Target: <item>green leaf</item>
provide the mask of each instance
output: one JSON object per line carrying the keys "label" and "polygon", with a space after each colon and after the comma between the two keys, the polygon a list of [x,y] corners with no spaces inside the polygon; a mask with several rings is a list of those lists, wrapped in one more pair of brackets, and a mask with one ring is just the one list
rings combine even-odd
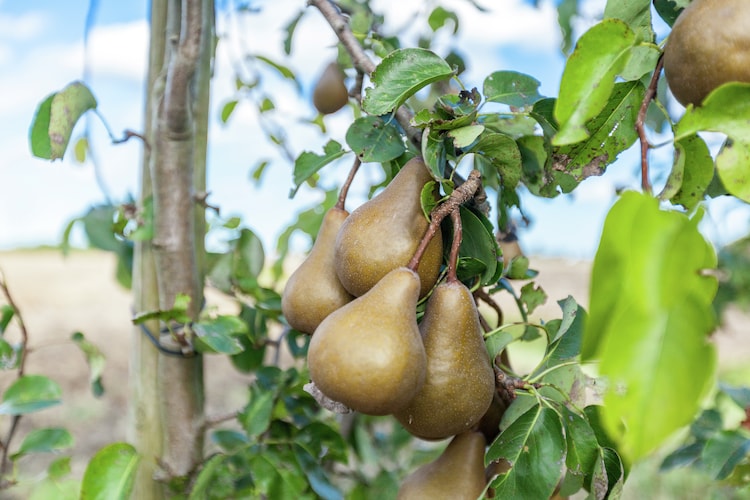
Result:
{"label": "green leaf", "polygon": [[750,144],[750,84],[733,82],[725,84],[711,92],[700,107],[689,107],[675,127],[675,142],[701,131],[710,131],[724,133],[731,139],[717,156],[716,166],[720,179],[729,193],[745,201],[750,202]]}
{"label": "green leaf", "polygon": [[71,340],[77,345],[84,355],[89,368],[89,378],[93,394],[97,397],[101,396],[104,390],[101,379],[106,359],[104,355],[98,347],[86,339],[82,333],[76,332],[71,336]]}
{"label": "green leaf", "polygon": [[554,144],[559,145],[571,144],[585,140],[590,135],[584,124],[597,116],[606,105],[615,83],[615,78],[625,67],[630,57],[631,49],[636,43],[636,35],[625,22],[615,19],[605,19],[582,35],[567,62],[562,76],[559,94],[555,108],[555,117],[560,125],[560,129],[554,139]]}
{"label": "green leaf", "polygon": [[561,0],[558,4],[558,22],[562,35],[562,51],[566,54],[570,52],[573,44],[573,34],[572,19],[577,15],[579,0]]}
{"label": "green leaf", "polygon": [[291,69],[279,63],[274,61],[267,57],[262,55],[254,55],[256,59],[265,63],[274,69],[282,76],[287,79],[292,80],[295,84],[298,90],[301,90],[301,86],[299,82]]}
{"label": "green leaf", "polygon": [[238,104],[238,100],[234,99],[226,102],[222,108],[220,118],[222,123],[227,123],[227,122]]}
{"label": "green leaf", "polygon": [[327,472],[324,470],[316,456],[312,455],[308,450],[296,443],[293,446],[293,450],[296,461],[303,471],[313,491],[321,498],[325,500],[343,500],[343,494],[329,481]]}
{"label": "green leaf", "polygon": [[59,404],[61,401],[62,392],[60,386],[55,382],[45,376],[37,375],[24,375],[15,380],[4,392],[2,398],[2,403],[0,403],[0,415],[20,415],[35,412]]}
{"label": "green leaf", "polygon": [[662,52],[657,45],[650,43],[642,43],[633,47],[630,56],[626,65],[621,72],[619,76],[627,81],[638,80],[653,72],[657,62]]}
{"label": "green leaf", "polygon": [[625,476],[624,468],[619,456],[616,451],[610,448],[600,448],[592,476],[590,488],[592,494],[589,498],[610,498],[615,499],[619,498]]}
{"label": "green leaf", "polygon": [[538,307],[546,302],[547,296],[546,292],[539,286],[535,286],[534,282],[529,282],[522,287],[519,300],[525,307],[528,314],[530,314]]}
{"label": "green leaf", "polygon": [[248,445],[250,441],[244,433],[238,431],[226,429],[220,429],[215,431],[211,435],[211,441],[220,447],[225,451],[232,453]]}
{"label": "green leaf", "polygon": [[86,85],[81,82],[73,82],[60,91],[49,96],[42,102],[38,108],[31,126],[30,135],[31,150],[34,155],[40,158],[53,160],[62,158],[67,148],[73,129],[81,116],[88,110],[96,108],[97,104],[96,100]]}
{"label": "green leaf", "polygon": [[290,55],[291,53],[293,36],[297,26],[299,22],[307,10],[302,8],[296,16],[292,18],[285,28],[286,36],[285,36],[283,45],[285,54]]}
{"label": "green leaf", "polygon": [[12,457],[14,460],[29,453],[49,452],[58,451],[72,447],[74,443],[73,437],[67,429],[61,428],[43,428],[33,430],[26,435],[18,451]]}
{"label": "green leaf", "polygon": [[515,107],[519,108],[532,105],[537,101],[545,97],[538,93],[540,82],[531,76],[521,73],[513,71],[496,71],[487,77],[484,81],[483,90],[483,94],[486,101],[503,103]]}
{"label": "green leaf", "polygon": [[[565,431],[567,449],[565,460],[568,477],[566,481],[571,491],[561,492],[565,497],[577,492],[583,485],[586,477],[591,475],[598,457],[600,448],[593,430],[585,418],[562,405],[562,421]],[[574,483],[576,487],[571,487],[570,482]],[[571,481],[571,475],[575,480]]]}
{"label": "green leaf", "polygon": [[587,315],[585,310],[575,302],[576,301],[570,296],[563,300],[557,302],[563,311],[563,316],[561,324],[553,339],[551,339],[545,355],[546,361],[541,368],[551,367],[558,364],[575,358],[580,355],[584,327]]}
{"label": "green leaf", "polygon": [[81,500],[126,500],[130,498],[140,457],[132,445],[125,443],[114,443],[104,447],[96,453],[89,463],[85,471],[81,487]]}
{"label": "green leaf", "polygon": [[[498,267],[498,246],[492,232],[488,227],[486,219],[483,215],[480,215],[461,205],[460,210],[463,237],[459,249],[459,257],[475,258],[483,264],[483,268],[480,279],[482,285],[493,283]],[[469,279],[474,276],[466,276],[459,270],[459,279]]]}
{"label": "green leaf", "polygon": [[731,386],[725,383],[719,383],[719,389],[728,396],[740,407],[744,409],[750,407],[750,387],[737,387]]}
{"label": "green leaf", "polygon": [[459,27],[459,18],[455,13],[440,6],[437,6],[430,14],[427,20],[429,25],[434,33],[444,26],[448,20],[453,21],[453,34],[457,34]]}
{"label": "green leaf", "polygon": [[406,48],[393,51],[381,61],[371,76],[374,87],[368,88],[363,103],[363,107],[366,112],[372,115],[383,115],[397,108],[418,91],[431,83],[450,78],[454,74],[449,64],[439,56],[429,50],[417,48]]}
{"label": "green leaf", "polygon": [[74,149],[74,155],[77,162],[82,164],[86,162],[87,152],[89,149],[89,145],[87,137],[81,137],[75,142]]}
{"label": "green leaf", "polygon": [[305,151],[295,160],[293,180],[295,185],[290,194],[290,199],[294,196],[301,185],[321,169],[344,155],[346,151],[342,149],[341,144],[333,140],[330,140],[324,147],[324,154],[320,155],[310,152]]}
{"label": "green leaf", "polygon": [[655,35],[652,29],[651,10],[651,0],[611,0],[607,2],[604,12],[604,18],[618,19],[627,23],[630,27],[638,36],[640,41],[644,41],[649,42],[653,41]]}
{"label": "green leaf", "polygon": [[562,467],[566,450],[565,439],[559,415],[552,409],[537,404],[527,411],[506,428],[490,446],[485,457],[486,464],[499,458],[507,459],[512,467],[509,471],[492,479],[491,484],[497,498],[505,498],[537,500],[551,496],[562,474]]}
{"label": "green leaf", "polygon": [[709,387],[716,367],[714,346],[707,342],[707,336],[716,324],[711,302],[717,290],[717,279],[703,274],[703,270],[716,267],[716,254],[697,229],[699,217],[689,218],[683,213],[661,211],[655,198],[633,192],[625,192],[608,213],[592,270],[589,318],[584,331],[583,359],[598,359],[600,373],[609,379],[609,389],[605,395],[602,418],[605,429],[618,443],[623,456],[632,463],[655,449],[676,430],[692,421]]}
{"label": "green leaf", "polygon": [[70,474],[72,470],[71,465],[71,456],[63,456],[52,461],[48,467],[47,472],[50,479],[59,479],[66,476]]}
{"label": "green leaf", "polygon": [[488,160],[495,170],[495,175],[499,175],[502,185],[511,189],[517,186],[521,178],[522,168],[521,155],[518,146],[513,138],[503,134],[486,131],[481,135],[479,139],[468,151],[482,156]]}
{"label": "green leaf", "polygon": [[750,436],[747,432],[734,430],[724,430],[708,439],[701,454],[702,463],[701,468],[709,473],[714,479],[719,480],[725,479],[731,475],[736,466],[743,462],[750,454]]}
{"label": "green leaf", "polygon": [[400,132],[393,123],[387,123],[381,118],[377,116],[364,116],[355,120],[350,126],[346,134],[346,141],[349,146],[360,158],[364,162],[386,162],[398,158],[406,149]]}
{"label": "green leaf", "polygon": [[270,424],[271,419],[276,397],[276,393],[269,391],[264,391],[256,386],[251,386],[251,400],[238,417],[245,431],[249,437],[255,437],[265,432]]}
{"label": "green leaf", "polygon": [[15,311],[13,307],[7,304],[2,304],[0,307],[0,336],[5,332],[10,322],[15,315]]}
{"label": "green leaf", "polygon": [[207,320],[203,320],[193,325],[193,329],[196,335],[196,348],[199,352],[210,353],[217,353],[230,355],[234,355],[243,351],[243,347],[236,336],[247,332],[247,326],[241,319],[236,316],[229,316],[224,315]]}
{"label": "green leaf", "polygon": [[470,125],[446,131],[447,135],[453,139],[453,144],[455,148],[465,148],[471,145],[486,128],[482,125]]}
{"label": "green leaf", "polygon": [[672,203],[681,205],[691,211],[698,203],[704,199],[706,190],[714,176],[714,163],[707,145],[701,137],[696,134],[682,138],[675,143],[675,157],[671,173],[661,194],[659,199],[670,199]]}
{"label": "green leaf", "polygon": [[210,492],[214,489],[216,482],[215,474],[224,464],[227,459],[226,455],[216,454],[207,459],[203,464],[190,491],[189,500],[201,500],[211,498]]}
{"label": "green leaf", "polygon": [[0,338],[0,370],[9,370],[14,369],[17,367],[21,357],[20,354],[20,345],[15,346]]}
{"label": "green leaf", "polygon": [[689,4],[690,0],[654,0],[653,2],[655,9],[662,19],[670,26],[672,26],[679,15],[685,7]]}
{"label": "green leaf", "polygon": [[252,456],[248,462],[256,487],[254,498],[285,499],[300,498],[301,494],[308,488],[302,471],[298,469],[292,456],[281,456],[277,453],[270,452]]}
{"label": "green leaf", "polygon": [[423,130],[422,136],[421,151],[423,159],[432,174],[433,178],[443,178],[443,170],[446,160],[446,137],[441,133],[428,127]]}
{"label": "green leaf", "polygon": [[586,123],[585,128],[588,134],[588,138],[578,143],[559,147],[553,152],[554,171],[566,172],[579,182],[589,176],[602,174],[607,166],[615,161],[618,155],[630,147],[637,138],[635,124],[638,112],[645,90],[640,81],[617,83],[607,103],[598,116]]}

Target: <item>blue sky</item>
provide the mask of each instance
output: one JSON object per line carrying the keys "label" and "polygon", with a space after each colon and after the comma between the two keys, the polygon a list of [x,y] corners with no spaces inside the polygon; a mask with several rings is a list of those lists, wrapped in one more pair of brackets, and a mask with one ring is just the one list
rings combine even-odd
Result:
{"label": "blue sky", "polygon": [[[25,2],[0,0],[0,117],[0,150],[4,151],[0,165],[0,249],[58,243],[66,222],[105,200],[90,163],[80,165],[68,157],[61,162],[51,163],[32,158],[28,146],[28,128],[37,105],[46,95],[81,77],[87,56],[92,71],[88,83],[99,101],[99,110],[115,132],[142,128],[143,81],[147,49],[147,1],[100,0],[88,54],[83,53],[83,36],[88,4],[87,0],[40,0]],[[251,106],[239,105],[227,126],[217,120],[224,103],[233,96],[234,75],[231,62],[241,46],[252,48],[253,53],[271,54],[296,72],[304,89],[309,91],[321,69],[334,57],[335,37],[317,12],[308,13],[298,27],[293,57],[286,59],[280,52],[283,25],[307,3],[302,0],[256,2],[267,10],[261,15],[240,19],[219,13],[219,34],[224,36],[218,47],[212,103],[209,161],[210,202],[220,205],[223,216],[238,215],[263,239],[267,251],[272,251],[276,237],[294,218],[295,213],[319,201],[321,194],[304,186],[292,201],[286,196],[292,184],[291,166],[265,141]],[[494,70],[507,69],[528,73],[542,82],[541,93],[555,97],[563,67],[554,7],[549,0],[536,10],[522,0],[483,1],[496,7],[488,14],[479,14],[464,0],[448,0],[442,3],[463,16],[458,43],[471,69],[461,77],[466,85],[481,87],[482,79]],[[547,200],[524,196],[524,207],[534,224],[520,232],[522,244],[530,254],[584,258],[593,257],[603,219],[618,187],[637,187],[637,155],[631,150],[602,177],[587,180],[570,196]],[[123,145],[111,145],[99,121],[91,117],[94,152],[108,193],[116,203],[137,192],[141,145],[133,141]],[[295,95],[290,83],[267,76],[292,151],[320,151],[328,137],[303,122],[315,116],[310,102]],[[748,230],[748,211],[715,203],[711,208],[707,233],[722,242]],[[417,31],[420,25],[410,17],[424,4],[417,0],[401,0],[398,9],[382,8],[392,25]],[[341,143],[352,115],[349,109],[325,118],[330,135]],[[364,198],[366,180],[377,179],[379,168],[373,165],[366,168],[351,194],[350,210]],[[261,157],[273,160],[260,187],[249,181],[249,170]],[[584,12],[591,17],[602,11],[604,0],[584,0]],[[347,163],[335,166],[325,175],[342,179],[348,167]],[[592,20],[586,16],[578,21],[581,30]]]}

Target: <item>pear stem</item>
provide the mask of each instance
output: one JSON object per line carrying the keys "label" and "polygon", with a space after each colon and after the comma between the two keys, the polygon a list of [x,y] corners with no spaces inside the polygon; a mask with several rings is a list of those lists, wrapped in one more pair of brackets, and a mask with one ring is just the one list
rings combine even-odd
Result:
{"label": "pear stem", "polygon": [[457,264],[460,246],[462,239],[462,224],[460,214],[458,207],[451,212],[451,218],[453,225],[453,237],[449,259],[446,280],[447,282],[452,283],[458,281],[457,274]]}
{"label": "pear stem", "polygon": [[473,198],[474,195],[481,186],[481,173],[477,170],[472,170],[465,182],[451,193],[450,197],[433,209],[430,215],[431,221],[421,241],[407,267],[415,272],[419,265],[421,259],[428,245],[435,235],[443,219],[450,214],[458,209],[459,206],[466,203]]}
{"label": "pear stem", "polygon": [[337,202],[335,206],[336,208],[341,210],[345,210],[345,203],[348,193],[349,188],[361,164],[361,159],[357,156],[356,156],[347,178],[344,184],[342,185]]}
{"label": "pear stem", "polygon": [[658,80],[663,67],[663,53],[657,61],[650,83],[646,91],[638,113],[635,125],[636,130],[639,137],[641,148],[641,178],[642,190],[649,195],[652,191],[648,175],[649,171],[648,152],[651,146],[649,144],[645,129],[645,122],[648,106],[656,94],[658,84]]}

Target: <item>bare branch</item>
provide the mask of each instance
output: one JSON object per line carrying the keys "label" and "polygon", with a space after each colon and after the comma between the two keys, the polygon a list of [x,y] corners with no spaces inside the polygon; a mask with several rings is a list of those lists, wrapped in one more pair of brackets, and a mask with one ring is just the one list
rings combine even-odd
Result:
{"label": "bare branch", "polygon": [[658,60],[648,88],[646,90],[642,103],[637,116],[635,127],[640,140],[641,150],[641,166],[642,188],[645,193],[651,193],[652,190],[648,176],[649,172],[648,152],[651,147],[646,136],[645,125],[646,114],[650,103],[656,94],[658,84],[658,80],[663,66],[663,54]]}

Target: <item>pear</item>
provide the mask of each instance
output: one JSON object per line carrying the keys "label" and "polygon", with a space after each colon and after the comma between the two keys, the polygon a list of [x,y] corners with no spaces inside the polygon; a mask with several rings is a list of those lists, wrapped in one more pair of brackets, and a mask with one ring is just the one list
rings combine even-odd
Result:
{"label": "pear", "polygon": [[314,88],[312,96],[313,104],[320,113],[325,114],[330,114],[337,111],[347,104],[348,100],[348,91],[344,83],[344,75],[339,65],[335,62],[331,62],[324,70]]}
{"label": "pear", "polygon": [[283,292],[281,302],[282,311],[290,326],[302,332],[311,334],[327,315],[351,301],[354,297],[346,291],[339,281],[335,271],[334,248],[335,240],[339,229],[348,215],[347,211],[334,207],[326,212],[313,247],[305,260],[288,279]]}
{"label": "pear", "polygon": [[[342,226],[337,237],[335,250],[337,274],[344,287],[356,297],[364,294],[392,269],[409,264],[429,224],[421,208],[421,193],[424,186],[433,179],[422,159],[418,157],[407,162],[382,192],[353,211]],[[420,297],[425,296],[436,283],[442,261],[442,237],[439,229],[425,251],[417,270],[421,281]]]}
{"label": "pear", "polygon": [[391,271],[369,291],[326,317],[314,332],[309,345],[307,360],[311,379],[324,395],[356,411],[372,415],[387,415],[405,407],[424,383],[426,359],[416,320],[416,308],[420,287],[418,274],[410,269],[403,267]]}
{"label": "pear", "polygon": [[485,441],[481,433],[469,431],[454,437],[440,456],[434,461],[420,467],[406,478],[401,485],[397,495],[397,500],[474,500],[482,494],[486,486],[484,461]]}
{"label": "pear", "polygon": [[750,3],[746,0],[695,0],[684,9],[675,22],[664,49],[664,67],[666,80],[675,98],[684,105],[692,104],[698,106],[711,91],[722,84],[731,81],[750,82]]}
{"label": "pear", "polygon": [[411,434],[424,439],[442,439],[468,430],[477,424],[487,411],[495,393],[494,374],[485,345],[477,310],[472,294],[464,284],[455,279],[439,284],[434,290],[427,303],[423,319],[419,326],[427,358],[426,379],[422,388],[405,408],[394,415]]}

